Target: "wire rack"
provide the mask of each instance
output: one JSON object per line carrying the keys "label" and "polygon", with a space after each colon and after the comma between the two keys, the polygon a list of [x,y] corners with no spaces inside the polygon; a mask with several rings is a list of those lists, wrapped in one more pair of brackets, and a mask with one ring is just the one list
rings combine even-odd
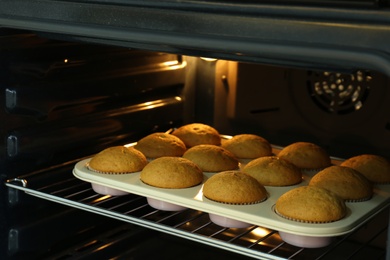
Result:
{"label": "wire rack", "polygon": [[92,189],[90,184],[73,177],[72,172],[74,161],[65,165],[33,173],[19,178],[7,180],[6,185],[11,188],[21,190],[30,195],[90,212],[137,225],[150,229],[201,243],[252,258],[265,259],[359,259],[363,256],[368,256],[372,259],[386,259],[386,246],[381,244],[386,241],[388,224],[388,207],[383,209],[352,233],[336,238],[331,245],[321,248],[301,248],[290,245],[282,241],[277,231],[257,226],[246,228],[227,228],[221,227],[211,222],[207,213],[190,209],[177,212],[172,212],[157,210],[148,205],[146,198],[131,194],[116,197],[97,194]]}

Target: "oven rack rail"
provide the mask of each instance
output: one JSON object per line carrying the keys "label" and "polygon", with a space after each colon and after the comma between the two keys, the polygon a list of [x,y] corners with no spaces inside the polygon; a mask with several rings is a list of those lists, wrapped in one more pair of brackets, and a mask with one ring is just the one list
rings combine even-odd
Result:
{"label": "oven rack rail", "polygon": [[[132,194],[116,197],[97,194],[92,189],[90,183],[84,182],[74,177],[69,166],[59,172],[54,168],[45,173],[41,172],[7,180],[5,185],[11,188],[23,191],[27,194],[47,200],[126,222],[179,237],[254,258],[263,259],[328,259],[348,252],[348,258],[364,253],[368,253],[371,259],[386,259],[386,249],[371,246],[371,242],[376,240],[380,237],[387,234],[387,224],[369,236],[365,236],[366,242],[358,242],[351,240],[361,228],[349,234],[335,239],[334,243],[328,247],[311,249],[292,246],[282,241],[279,236],[277,231],[255,226],[244,229],[223,228],[211,223],[206,213],[190,209],[178,212],[168,212],[154,209],[147,204],[146,198]],[[385,207],[374,215],[384,213],[389,208]],[[56,176],[49,180],[48,176]],[[361,227],[367,224],[362,223]],[[367,221],[376,221],[371,219]]]}

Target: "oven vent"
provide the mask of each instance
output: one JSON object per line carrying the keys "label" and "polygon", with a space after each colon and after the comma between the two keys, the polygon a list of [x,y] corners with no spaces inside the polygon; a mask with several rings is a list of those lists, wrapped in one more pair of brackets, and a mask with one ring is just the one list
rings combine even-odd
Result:
{"label": "oven vent", "polygon": [[364,106],[370,91],[370,84],[372,77],[370,73],[366,71],[360,71],[350,74],[345,74],[330,72],[309,72],[307,84],[308,90],[311,97],[315,104],[321,109],[332,114],[349,114],[359,110]]}

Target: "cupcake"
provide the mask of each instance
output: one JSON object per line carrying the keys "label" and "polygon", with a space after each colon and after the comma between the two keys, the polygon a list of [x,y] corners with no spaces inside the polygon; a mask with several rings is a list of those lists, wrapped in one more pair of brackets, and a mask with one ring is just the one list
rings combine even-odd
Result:
{"label": "cupcake", "polygon": [[193,124],[188,124],[180,127],[173,131],[172,135],[176,136],[182,140],[188,149],[189,148],[201,144],[221,145],[221,138],[219,132],[214,128],[208,125],[200,123],[191,123]]}
{"label": "cupcake", "polygon": [[275,156],[265,156],[253,160],[243,167],[242,171],[251,176],[265,186],[288,186],[297,184],[302,181],[302,174],[301,170],[291,163],[285,160]]}
{"label": "cupcake", "polygon": [[244,163],[259,157],[268,156],[272,155],[272,148],[269,142],[265,139],[257,135],[251,134],[239,134],[241,135],[236,135],[226,141],[222,142],[222,147],[228,150],[236,156],[240,161]]}
{"label": "cupcake", "polygon": [[314,186],[303,186],[289,190],[280,196],[276,202],[275,207],[275,211],[278,215],[293,221],[312,223],[324,223],[333,222],[342,219],[346,214],[346,209],[345,202],[338,196],[332,192],[322,188]]}
{"label": "cupcake", "polygon": [[266,190],[257,180],[245,173],[238,171],[224,171],[219,173],[215,174],[205,181],[203,188],[203,195],[207,198],[211,200],[223,203],[232,204],[251,204],[260,202],[266,199],[267,195]]}
{"label": "cupcake", "polygon": [[195,186],[199,184],[203,181],[203,173],[201,169],[195,164],[189,160],[184,158],[178,157],[162,157],[154,160],[147,164],[143,169],[140,174],[140,178],[143,183],[156,187],[170,189],[178,189],[187,188]]}
{"label": "cupcake", "polygon": [[277,156],[290,162],[297,166],[299,168],[308,172],[317,171],[322,169],[331,165],[331,161],[330,157],[326,151],[321,147],[315,144],[307,142],[296,142],[285,147],[279,152]]}
{"label": "cupcake", "polygon": [[198,145],[190,148],[183,154],[183,158],[185,158],[193,162],[201,168],[205,172],[217,172],[229,170],[234,170],[238,169],[239,165],[238,161],[232,153],[225,149],[219,146],[213,145],[203,144],[205,145]]}
{"label": "cupcake", "polygon": [[367,154],[360,155],[347,159],[339,165],[352,168],[356,170],[362,174],[371,182],[377,184],[386,184],[390,183],[390,162],[386,158],[376,155]]}
{"label": "cupcake", "polygon": [[[315,224],[320,223],[327,223],[340,220],[345,217],[347,211],[345,203],[342,199],[335,194],[325,189],[313,186],[303,186],[289,190],[280,196],[276,202],[275,207],[275,212],[280,216],[288,220]],[[333,241],[333,237],[317,237],[293,234],[293,233],[279,231],[279,234],[285,242],[298,247],[315,248],[327,246]]]}
{"label": "cupcake", "polygon": [[[254,178],[240,171],[224,171],[216,174],[207,179],[203,186],[203,194],[205,198],[219,203],[239,205],[243,205],[259,203],[267,199],[267,194],[266,189]],[[250,226],[252,224],[213,214],[209,214],[211,221],[218,225],[226,227],[244,228]]]}
{"label": "cupcake", "polygon": [[131,147],[115,146],[105,149],[92,157],[89,163],[89,168],[92,170],[103,173],[119,174],[136,172],[142,170],[147,163],[146,157],[139,151]]}
{"label": "cupcake", "polygon": [[330,166],[321,171],[312,177],[309,183],[310,186],[314,186],[323,188],[330,191],[334,193],[346,201],[351,202],[355,202],[367,200],[371,198],[373,193],[373,188],[371,184],[367,178],[363,175],[354,169],[342,166]]}
{"label": "cupcake", "polygon": [[[144,168],[147,163],[146,157],[139,151],[131,147],[118,146],[114,146],[103,150],[91,158],[88,164],[88,168],[89,170],[104,174],[125,174],[132,173],[140,171]],[[106,195],[112,195],[116,196],[123,195],[127,194],[127,192],[122,191],[108,187],[103,185],[92,183],[92,187],[95,192]]]}
{"label": "cupcake", "polygon": [[140,151],[149,159],[153,159],[158,158],[164,156],[170,156],[179,157],[183,155],[186,149],[186,147],[183,141],[174,135],[162,132],[157,132],[149,135],[139,140],[134,147],[136,149]]}
{"label": "cupcake", "polygon": [[[203,182],[203,172],[196,164],[184,158],[178,157],[161,157],[152,161],[142,169],[140,176],[140,180],[146,184],[154,187],[168,189],[182,189],[197,186]],[[147,200],[149,205],[157,209],[168,211],[178,211],[186,209],[185,207],[148,197]]]}

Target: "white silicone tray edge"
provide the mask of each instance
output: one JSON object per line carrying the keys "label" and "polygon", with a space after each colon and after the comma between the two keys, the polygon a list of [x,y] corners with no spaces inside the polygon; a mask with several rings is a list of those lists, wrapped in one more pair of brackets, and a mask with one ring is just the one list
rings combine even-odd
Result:
{"label": "white silicone tray edge", "polygon": [[[76,164],[73,172],[74,176],[84,181],[100,184],[106,186],[142,196],[149,197],[165,201],[197,210],[215,214],[276,230],[298,235],[309,236],[322,236],[322,237],[343,235],[352,231],[360,225],[363,221],[371,216],[389,203],[390,193],[390,185],[376,185],[374,195],[369,201],[354,203],[347,203],[348,211],[348,215],[341,220],[335,222],[322,224],[301,223],[287,220],[275,214],[273,210],[273,206],[279,196],[290,189],[298,186],[307,185],[310,176],[305,175],[302,183],[298,185],[286,187],[266,187],[269,194],[268,199],[264,202],[252,205],[229,205],[211,201],[203,197],[202,192],[202,184],[188,189],[164,189],[151,187],[143,183],[139,178],[140,172],[120,175],[104,174],[92,172],[86,166],[90,159],[85,159]],[[204,173],[205,180],[214,173]]]}

